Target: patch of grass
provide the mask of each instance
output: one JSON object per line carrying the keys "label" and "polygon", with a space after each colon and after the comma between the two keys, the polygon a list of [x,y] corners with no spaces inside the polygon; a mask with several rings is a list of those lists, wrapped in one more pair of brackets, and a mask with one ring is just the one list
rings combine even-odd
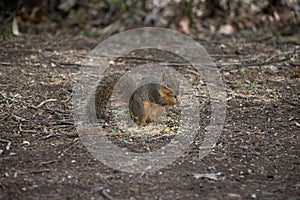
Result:
{"label": "patch of grass", "polygon": [[275,34],[278,39],[281,39],[283,37],[282,34],[278,31],[277,30]]}
{"label": "patch of grass", "polygon": [[245,76],[246,74],[246,72],[244,71],[240,71],[240,75]]}
{"label": "patch of grass", "polygon": [[91,32],[89,30],[85,30],[83,31],[83,35],[85,38],[89,38],[91,36]]}
{"label": "patch of grass", "polygon": [[30,60],[31,59],[33,60],[37,58],[37,55],[35,54],[31,54],[30,56]]}
{"label": "patch of grass", "polygon": [[246,84],[242,83],[238,82],[240,83],[236,83],[235,86],[235,87],[240,88],[245,88],[246,86]]}
{"label": "patch of grass", "polygon": [[103,40],[106,38],[105,34],[100,34],[98,37],[98,39]]}
{"label": "patch of grass", "polygon": [[133,143],[125,139],[122,141],[126,144],[131,144]]}
{"label": "patch of grass", "polygon": [[281,61],[286,59],[286,56],[282,55],[280,55],[279,58],[280,62]]}
{"label": "patch of grass", "polygon": [[3,30],[5,31],[1,32],[1,36],[2,38],[6,38],[10,35],[12,34],[7,30]]}
{"label": "patch of grass", "polygon": [[259,68],[261,71],[266,70],[270,67],[266,65],[262,65],[264,66],[259,66]]}
{"label": "patch of grass", "polygon": [[41,22],[37,25],[41,28],[43,28],[48,26],[48,22],[47,22],[43,21],[45,22]]}
{"label": "patch of grass", "polygon": [[111,5],[114,5],[121,9],[125,9],[125,5],[124,1],[120,0],[106,0],[107,3]]}

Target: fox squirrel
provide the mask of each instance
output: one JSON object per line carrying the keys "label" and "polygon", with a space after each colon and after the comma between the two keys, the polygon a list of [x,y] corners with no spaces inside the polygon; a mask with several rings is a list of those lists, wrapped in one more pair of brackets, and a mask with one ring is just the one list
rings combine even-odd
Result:
{"label": "fox squirrel", "polygon": [[[154,76],[150,76],[142,79],[140,84],[137,86],[139,87],[144,84],[149,83],[160,83],[161,81],[160,79],[164,78],[165,79],[165,83],[167,87],[172,89],[180,102],[179,95],[179,82],[176,77],[168,74],[166,74],[165,71],[161,78]],[[165,110],[165,107],[158,104],[154,104],[151,108],[150,115],[150,119],[155,121],[156,122],[164,122],[164,121],[159,119],[162,114]]]}
{"label": "fox squirrel", "polygon": [[179,91],[178,82],[173,78],[166,78],[166,73],[164,72],[161,77],[159,83],[149,82],[152,80],[148,80],[149,83],[144,84],[136,89],[131,96],[129,102],[129,111],[133,117],[137,119],[137,123],[140,125],[147,125],[150,118],[154,118],[155,121],[159,121],[158,120],[164,110],[164,107],[169,106],[173,106],[181,102],[177,96]]}

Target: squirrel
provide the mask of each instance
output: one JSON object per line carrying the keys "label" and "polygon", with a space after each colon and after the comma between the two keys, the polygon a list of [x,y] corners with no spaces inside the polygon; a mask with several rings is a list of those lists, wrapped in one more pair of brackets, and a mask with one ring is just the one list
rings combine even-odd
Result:
{"label": "squirrel", "polygon": [[[144,84],[149,83],[160,83],[161,80],[160,79],[164,78],[165,80],[165,84],[174,91],[179,101],[180,101],[179,96],[179,82],[176,77],[168,74],[163,74],[161,78],[160,78],[156,76],[150,76],[142,79],[140,85],[139,83],[138,87]],[[165,110],[165,107],[158,104],[154,104],[151,108],[150,115],[150,119],[155,121],[156,122],[166,122],[164,121],[159,119],[162,114]],[[163,77],[164,75],[165,77],[165,78]]]}
{"label": "squirrel", "polygon": [[153,119],[158,122],[160,117],[166,106],[173,106],[180,103],[178,96],[179,90],[179,86],[178,82],[174,77],[170,77],[166,78],[166,74],[164,71],[158,84],[154,79],[154,83],[149,79],[144,82],[150,82],[143,85],[137,88],[133,93],[130,98],[129,103],[129,111],[132,117],[134,117],[139,125],[147,125],[150,119]]}

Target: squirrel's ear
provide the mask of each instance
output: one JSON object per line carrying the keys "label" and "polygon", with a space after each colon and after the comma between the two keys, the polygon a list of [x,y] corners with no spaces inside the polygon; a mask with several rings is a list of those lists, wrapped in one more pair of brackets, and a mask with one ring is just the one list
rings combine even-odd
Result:
{"label": "squirrel's ear", "polygon": [[160,83],[162,85],[166,86],[166,72],[164,71],[161,76]]}

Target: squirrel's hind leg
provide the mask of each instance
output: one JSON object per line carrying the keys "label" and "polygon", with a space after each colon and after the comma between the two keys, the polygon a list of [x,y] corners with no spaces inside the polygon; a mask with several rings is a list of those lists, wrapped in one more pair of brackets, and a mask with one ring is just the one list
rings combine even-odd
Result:
{"label": "squirrel's hind leg", "polygon": [[144,126],[148,124],[150,120],[150,114],[151,108],[153,103],[149,102],[150,101],[145,101],[144,103],[143,101],[144,109],[144,116],[139,119],[139,125],[143,125]]}
{"label": "squirrel's hind leg", "polygon": [[150,113],[150,118],[156,122],[159,123],[166,123],[167,121],[168,120],[164,120],[160,119],[160,118],[162,114],[165,110],[166,109],[162,106],[158,104],[154,104],[151,108]]}

